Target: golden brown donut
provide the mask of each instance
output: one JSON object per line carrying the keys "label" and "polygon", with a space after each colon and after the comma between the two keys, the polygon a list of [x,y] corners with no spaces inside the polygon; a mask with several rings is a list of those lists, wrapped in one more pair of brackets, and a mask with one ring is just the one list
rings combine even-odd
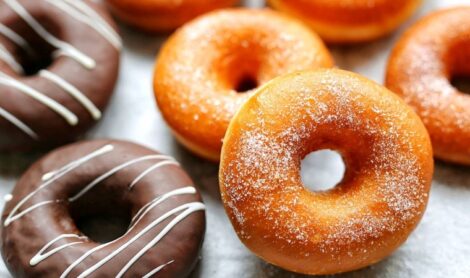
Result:
{"label": "golden brown donut", "polygon": [[301,19],[312,27],[325,41],[333,43],[354,43],[372,40],[383,36],[391,32],[412,15],[417,8],[421,4],[422,0],[268,0],[271,6],[278,10],[292,15]]}
{"label": "golden brown donut", "polygon": [[[377,262],[389,255],[404,242],[420,220],[426,207],[433,171],[432,149],[429,137],[420,119],[400,98],[383,87],[356,74],[338,70],[320,70],[311,72],[297,73],[277,78],[265,85],[241,107],[229,125],[222,150],[219,180],[223,203],[230,219],[241,241],[258,256],[271,263],[291,271],[307,274],[333,274],[357,269]],[[301,160],[309,153],[321,149],[337,150],[342,156],[346,165],[346,173],[339,185],[328,191],[312,192],[303,185],[300,175]]]}
{"label": "golden brown donut", "polygon": [[150,32],[164,32],[173,30],[201,14],[214,10],[231,6],[238,2],[238,0],[106,0],[113,14],[128,24]]}
{"label": "golden brown donut", "polygon": [[[154,78],[154,89],[157,102],[161,112],[177,139],[191,151],[207,159],[218,161],[223,137],[230,120],[238,108],[253,92],[253,88],[270,80],[279,75],[296,71],[314,69],[321,67],[331,67],[333,63],[331,56],[320,39],[306,27],[294,20],[269,10],[232,9],[210,13],[195,20],[176,32],[165,44],[157,60]],[[242,94],[236,92],[241,91],[249,91]]]}
{"label": "golden brown donut", "polygon": [[455,76],[470,76],[470,6],[448,9],[432,13],[418,22],[407,31],[397,44],[390,58],[386,78],[386,86],[401,96],[410,104],[421,117],[430,134],[433,145],[434,153],[437,158],[456,163],[470,165],[470,95],[462,93],[452,85],[450,80]]}

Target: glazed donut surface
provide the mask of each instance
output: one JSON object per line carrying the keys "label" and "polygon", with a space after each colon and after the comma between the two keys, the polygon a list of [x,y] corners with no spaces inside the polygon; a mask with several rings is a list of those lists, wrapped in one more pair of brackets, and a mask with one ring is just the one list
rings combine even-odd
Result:
{"label": "glazed donut surface", "polygon": [[413,14],[422,1],[420,0],[269,0],[270,5],[277,10],[290,14],[301,19],[309,25],[326,41],[332,43],[354,43],[372,40],[383,36],[391,32]]}
{"label": "glazed donut surface", "polygon": [[[277,78],[262,87],[242,107],[233,118],[227,131],[222,151],[219,180],[223,203],[230,219],[241,241],[258,256],[271,263],[288,270],[306,274],[331,274],[354,270],[377,262],[390,254],[404,242],[421,218],[426,207],[433,171],[432,149],[428,135],[418,116],[398,97],[383,87],[355,74],[337,70],[319,70],[312,72],[297,73]],[[334,188],[328,191],[312,192],[303,185],[300,175],[301,160],[311,152],[322,149],[337,150],[342,156],[346,165],[346,172],[342,181]]]}
{"label": "glazed donut surface", "polygon": [[[253,92],[255,87],[266,82],[279,75],[296,71],[314,69],[321,67],[331,67],[333,63],[331,56],[320,39],[307,28],[296,21],[269,10],[232,9],[214,12],[199,18],[180,29],[166,42],[157,60],[154,78],[154,89],[157,102],[163,116],[178,140],[193,152],[207,159],[218,161],[223,138],[230,119],[238,108]],[[253,86],[243,93],[236,92],[248,82]]]}
{"label": "glazed donut surface", "polygon": [[[91,1],[59,0],[2,0],[0,4],[0,152],[32,149],[38,147],[49,147],[70,141],[82,134],[102,117],[102,112],[112,94],[118,74],[121,40],[115,29],[115,24],[102,6]],[[42,63],[50,57],[50,65]],[[37,72],[26,72],[29,70],[40,70]]]}
{"label": "glazed donut surface", "polygon": [[[205,230],[204,204],[191,180],[174,159],[138,145],[127,142],[110,140],[98,140],[78,143],[55,150],[33,165],[21,178],[13,190],[11,198],[6,204],[2,216],[2,254],[6,265],[14,277],[154,277],[187,277],[197,262]],[[129,220],[129,227],[123,235],[106,243],[98,243],[79,229],[77,220],[103,214]],[[98,228],[106,229],[103,224]]]}
{"label": "glazed donut surface", "polygon": [[460,91],[453,86],[451,81],[454,76],[462,76],[468,78],[470,74],[470,6],[453,8],[435,12],[427,16],[418,22],[407,31],[396,45],[390,57],[386,77],[386,83],[387,87],[404,98],[407,103],[413,107],[422,119],[430,134],[433,145],[434,153],[437,158],[456,163],[470,165],[470,95]]}
{"label": "glazed donut surface", "polygon": [[113,13],[119,18],[130,25],[152,32],[164,32],[173,30],[199,15],[218,9],[225,8],[234,5],[239,0],[106,0]]}

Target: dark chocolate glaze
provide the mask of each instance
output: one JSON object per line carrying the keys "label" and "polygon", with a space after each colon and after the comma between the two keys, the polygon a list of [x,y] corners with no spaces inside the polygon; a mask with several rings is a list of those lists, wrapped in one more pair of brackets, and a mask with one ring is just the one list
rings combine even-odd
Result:
{"label": "dark chocolate glaze", "polygon": [[[0,84],[0,107],[12,114],[30,127],[39,136],[38,140],[33,139],[4,118],[0,116],[0,152],[28,151],[34,148],[46,148],[74,140],[88,129],[96,122],[84,106],[58,86],[50,81],[36,74],[28,76],[18,74],[12,70],[10,66],[0,59],[0,71],[33,88],[63,105],[76,114],[79,119],[78,125],[73,126],[66,122],[62,117],[45,105],[11,87]],[[89,70],[70,57],[61,56],[53,60],[47,70],[61,77],[77,88],[94,103],[99,110],[103,111],[112,94],[118,75],[120,51],[94,29],[52,5],[44,0],[17,0],[26,10],[52,34],[58,38],[70,44],[96,61],[96,67]],[[46,42],[16,13],[2,0],[0,0],[0,23],[11,29],[28,41],[35,52],[44,55],[50,53],[53,48]],[[20,62],[25,60],[28,54],[24,50],[9,39],[0,34],[0,43]],[[103,6],[88,0],[84,1],[99,14],[115,29],[115,25],[110,16]]]}
{"label": "dark chocolate glaze", "polygon": [[[59,277],[67,268],[88,251],[100,245],[88,238],[80,239],[65,238],[51,246],[49,250],[64,244],[80,241],[82,243],[65,248],[34,266],[30,266],[30,260],[49,242],[63,234],[83,235],[76,225],[75,218],[103,211],[113,212],[117,215],[134,216],[138,210],[159,196],[177,189],[195,186],[187,174],[178,165],[167,165],[150,172],[129,191],[129,185],[133,180],[150,167],[161,161],[161,159],[142,161],[125,168],[106,178],[74,202],[68,200],[93,180],[119,165],[141,157],[158,154],[154,151],[132,143],[112,140],[98,140],[72,144],[53,151],[37,162],[22,176],[12,192],[13,197],[6,205],[2,215],[2,253],[5,263],[14,277]],[[205,231],[205,214],[203,209],[190,214],[170,230],[155,246],[150,249],[130,267],[123,277],[142,277],[157,267],[172,261],[152,277],[187,277],[197,262]],[[130,233],[124,235],[109,245],[97,251],[75,267],[67,277],[76,277],[122,245],[166,212],[179,206],[195,202],[202,206],[200,194],[194,190],[194,194],[186,194],[170,197],[149,211]],[[41,185],[44,174],[56,170],[107,145],[112,145],[114,149],[92,159],[59,178],[44,189],[39,191],[21,207],[20,212],[35,204],[49,200],[61,200],[55,203],[39,207],[7,225],[5,221],[12,210],[22,199]],[[180,214],[176,213],[150,230],[123,251],[92,273],[89,277],[115,277],[122,268],[133,257],[174,219]]]}

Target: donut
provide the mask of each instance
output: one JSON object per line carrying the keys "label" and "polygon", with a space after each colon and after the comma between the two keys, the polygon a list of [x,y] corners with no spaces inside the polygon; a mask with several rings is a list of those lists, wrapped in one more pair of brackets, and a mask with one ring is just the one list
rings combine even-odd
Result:
{"label": "donut", "polygon": [[[433,171],[432,149],[429,137],[424,126],[417,115],[397,96],[383,87],[358,75],[343,71],[330,69],[290,74],[273,80],[258,90],[239,110],[229,125],[222,150],[219,177],[222,200],[226,211],[241,241],[254,253],[268,262],[288,270],[305,274],[331,274],[355,270],[377,262],[390,254],[404,242],[421,219],[427,203]],[[311,191],[303,185],[300,175],[301,160],[310,153],[322,149],[335,150],[341,154],[347,168],[343,179],[335,188],[325,191]]]}
{"label": "donut", "polygon": [[112,94],[118,74],[121,40],[109,15],[102,6],[87,0],[83,1],[67,0],[0,0],[0,152],[28,151],[34,148],[52,147],[76,139],[101,118],[103,110]]}
{"label": "donut", "polygon": [[454,87],[451,82],[453,77],[464,76],[469,77],[470,71],[470,6],[437,11],[423,18],[409,29],[397,43],[389,59],[385,82],[387,87],[402,97],[407,103],[413,107],[423,121],[430,135],[433,146],[435,157],[449,162],[470,165],[470,96]]}
{"label": "donut", "polygon": [[177,140],[194,153],[209,160],[218,161],[224,135],[230,120],[240,105],[255,91],[256,87],[279,75],[292,72],[333,66],[333,60],[321,40],[306,27],[296,21],[270,10],[230,9],[211,13],[199,18],[180,29],[166,42],[157,59],[154,76],[154,90],[157,103],[164,118],[170,127]]}
{"label": "donut", "polygon": [[330,43],[358,43],[368,41],[382,37],[390,33],[411,16],[420,5],[423,0],[313,0],[268,0],[269,4],[274,8],[278,10],[294,16],[304,21],[310,26],[326,41]]}
{"label": "donut", "polygon": [[149,32],[166,32],[171,31],[198,16],[213,10],[229,7],[238,2],[238,0],[106,0],[106,1],[112,12],[117,18],[130,25]]}
{"label": "donut", "polygon": [[[192,181],[173,158],[132,143],[112,140],[97,140],[72,144],[51,152],[32,166],[20,179],[7,200],[2,216],[2,254],[6,265],[14,277],[153,277],[187,277],[197,261],[205,229],[205,207]],[[92,239],[77,226],[80,219],[99,215],[114,216],[129,221],[129,227],[124,234],[106,243],[101,243]]]}

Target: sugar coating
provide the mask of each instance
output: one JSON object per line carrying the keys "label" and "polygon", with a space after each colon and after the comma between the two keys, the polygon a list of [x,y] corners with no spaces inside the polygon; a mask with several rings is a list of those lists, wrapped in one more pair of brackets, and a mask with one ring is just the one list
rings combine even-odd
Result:
{"label": "sugar coating", "polygon": [[244,78],[252,78],[260,85],[279,75],[297,71],[315,69],[319,67],[329,67],[333,65],[332,58],[319,38],[306,27],[294,20],[272,11],[265,10],[232,9],[212,13],[198,19],[179,30],[165,45],[158,59],[155,77],[155,90],[160,110],[173,130],[190,141],[204,148],[209,148],[219,153],[222,143],[222,139],[230,120],[242,103],[252,94],[254,90],[241,94],[236,92],[237,83]]}
{"label": "sugar coating", "polygon": [[404,100],[414,108],[425,124],[431,136],[436,155],[440,158],[457,162],[470,163],[470,112],[468,108],[470,104],[470,96],[458,91],[451,83],[450,79],[455,75],[468,75],[470,71],[468,64],[470,40],[470,22],[468,18],[470,14],[470,7],[459,7],[433,13],[421,20],[410,29],[398,43],[390,59],[387,74],[386,83],[389,88],[404,98]]}
{"label": "sugar coating", "polygon": [[367,24],[382,22],[389,22],[397,18],[405,17],[402,14],[407,11],[414,1],[406,0],[397,0],[393,1],[381,0],[337,0],[333,1],[327,0],[270,0],[273,6],[286,10],[292,14],[299,15],[307,19],[320,22],[334,26],[350,24],[349,29]]}
{"label": "sugar coating", "polygon": [[395,0],[393,1],[385,0],[293,0],[268,0],[269,6],[300,19],[317,31],[320,36],[328,43],[351,44],[362,42],[368,42],[390,33],[414,13],[414,11],[421,5],[421,0]]}
{"label": "sugar coating", "polygon": [[[301,73],[274,80],[264,87],[244,105],[232,122],[224,142],[220,173],[220,181],[223,200],[231,220],[241,240],[265,258],[269,252],[263,253],[265,249],[298,259],[302,257],[329,261],[341,265],[344,257],[354,257],[365,264],[372,259],[377,260],[390,252],[386,249],[394,249],[403,242],[422,216],[427,201],[432,172],[432,154],[429,139],[420,120],[400,99],[378,85],[352,74],[336,70]],[[341,152],[347,166],[345,178],[336,188],[324,193],[313,193],[304,188],[300,176],[300,162],[308,153],[323,148],[330,148]],[[274,259],[266,258],[276,264],[280,263]],[[270,246],[263,249],[258,246]]]}

